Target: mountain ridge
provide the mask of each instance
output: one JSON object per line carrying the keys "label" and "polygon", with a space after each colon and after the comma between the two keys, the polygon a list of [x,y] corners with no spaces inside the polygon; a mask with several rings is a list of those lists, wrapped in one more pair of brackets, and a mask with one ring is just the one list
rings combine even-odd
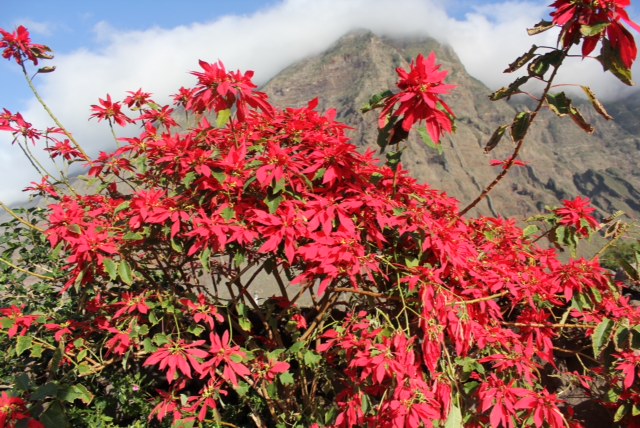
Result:
{"label": "mountain ridge", "polygon": [[[488,96],[492,91],[468,73],[451,47],[441,44],[434,39],[421,37],[400,39],[377,35],[370,31],[361,29],[347,34],[322,53],[293,64],[268,81],[262,88],[277,107],[298,107],[317,97],[320,109],[337,108],[338,119],[353,127],[352,140],[360,149],[376,148],[376,112],[361,115],[359,110],[373,94],[385,89],[395,88],[397,66],[406,68],[419,52],[427,56],[433,50],[443,69],[449,72],[446,82],[458,86],[445,100],[456,114],[457,132],[442,141],[443,155],[427,147],[414,134],[410,137],[408,146],[403,155],[403,163],[415,178],[460,200],[462,206],[473,199],[498,173],[498,169],[489,165],[490,159],[506,159],[511,153],[514,145],[506,139],[489,156],[483,153],[484,146],[497,125],[508,124],[526,103],[515,98],[512,102],[490,101]],[[589,196],[603,217],[621,209],[636,219],[640,211],[639,199],[640,177],[634,170],[633,157],[640,148],[640,139],[629,131],[635,130],[633,123],[628,123],[636,108],[640,112],[640,101],[628,107],[622,102],[612,104],[613,113],[625,117],[625,125],[602,119],[587,103],[576,100],[585,118],[597,128],[593,135],[586,134],[567,118],[559,118],[548,112],[541,112],[526,141],[520,159],[529,164],[523,168],[514,168],[490,195],[472,214],[525,217],[543,210],[546,205],[559,205],[561,200],[581,195]]]}

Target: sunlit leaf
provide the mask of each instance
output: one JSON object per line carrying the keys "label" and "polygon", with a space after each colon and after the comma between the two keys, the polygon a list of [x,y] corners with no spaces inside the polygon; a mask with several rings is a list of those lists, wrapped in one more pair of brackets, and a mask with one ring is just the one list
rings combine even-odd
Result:
{"label": "sunlit leaf", "polygon": [[601,53],[601,54],[595,58],[600,62],[604,70],[605,71],[609,71],[622,82],[627,85],[632,86],[635,84],[632,79],[632,72],[623,64],[618,52],[613,49],[610,43],[607,39],[603,39]]}
{"label": "sunlit leaf", "polygon": [[216,123],[216,127],[219,128],[223,128],[228,123],[231,116],[231,111],[230,109],[226,109],[217,112]]}
{"label": "sunlit leaf", "polygon": [[517,70],[526,64],[535,57],[535,52],[538,47],[534,44],[529,51],[519,57],[511,63],[509,65],[503,72],[505,73],[509,73],[513,72]]}
{"label": "sunlit leaf", "polygon": [[492,151],[498,144],[509,127],[509,125],[501,125],[495,130],[486,145],[485,144],[484,153],[488,153]]}
{"label": "sunlit leaf", "polygon": [[594,356],[598,357],[607,345],[608,345],[612,330],[615,324],[614,321],[608,318],[604,318],[598,325],[593,332],[592,341]]}
{"label": "sunlit leaf", "polygon": [[20,355],[31,348],[32,344],[32,337],[30,336],[18,336],[16,342],[16,355]]}
{"label": "sunlit leaf", "polygon": [[541,20],[540,22],[536,24],[533,28],[527,29],[527,33],[531,36],[538,34],[539,34],[550,29],[554,27],[554,26],[553,22],[544,20]]}
{"label": "sunlit leaf", "polygon": [[513,141],[517,142],[524,138],[528,130],[530,123],[531,112],[524,111],[517,114],[512,123],[510,128],[511,134]]}
{"label": "sunlit leaf", "polygon": [[607,120],[614,119],[606,110],[603,104],[597,99],[595,94],[589,87],[585,86],[581,86],[582,89],[587,96],[595,110],[602,116]]}

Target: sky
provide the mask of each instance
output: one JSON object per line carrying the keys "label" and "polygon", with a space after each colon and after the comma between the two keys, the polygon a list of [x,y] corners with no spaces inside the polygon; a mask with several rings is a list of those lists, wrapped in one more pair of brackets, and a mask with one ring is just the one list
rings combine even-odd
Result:
{"label": "sky", "polygon": [[[543,18],[548,18],[550,0],[205,0],[112,0],[105,2],[94,0],[0,0],[0,27],[11,32],[20,24],[30,29],[33,42],[50,46],[56,57],[46,65],[56,65],[55,73],[36,75],[35,84],[46,102],[91,155],[114,147],[108,126],[103,122],[89,121],[90,106],[108,93],[117,100],[140,88],[153,94],[156,101],[168,102],[181,86],[191,86],[195,78],[188,72],[198,69],[198,59],[210,62],[221,60],[228,69],[254,70],[256,83],[261,84],[295,61],[321,52],[350,30],[367,28],[379,34],[394,36],[430,36],[452,46],[469,72],[492,89],[508,84],[513,78],[500,72],[533,44],[555,45],[555,34],[547,33],[531,38],[525,31]],[[21,114],[38,128],[52,125],[29,90],[17,65],[0,57],[0,107]],[[39,179],[17,146],[11,146],[10,135],[0,135],[0,201],[10,204],[25,199],[22,188]],[[595,61],[578,61],[567,68],[565,75],[569,81],[589,85],[604,99],[627,95],[630,90],[604,73]],[[638,5],[632,5],[631,16],[639,21]]]}

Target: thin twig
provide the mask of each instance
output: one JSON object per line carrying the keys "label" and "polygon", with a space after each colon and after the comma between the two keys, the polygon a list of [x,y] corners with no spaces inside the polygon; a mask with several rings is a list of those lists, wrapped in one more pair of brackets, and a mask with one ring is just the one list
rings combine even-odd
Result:
{"label": "thin twig", "polygon": [[462,210],[460,212],[460,216],[464,215],[486,197],[491,190],[504,178],[513,165],[522,147],[531,125],[544,104],[547,95],[552,86],[553,81],[558,72],[559,68],[567,54],[567,48],[563,52],[564,54],[559,63],[555,66],[535,109],[531,113],[528,119],[528,128],[524,135],[516,142],[516,146],[513,153],[503,166],[503,169],[489,185],[482,191],[480,195]]}
{"label": "thin twig", "polygon": [[55,278],[35,273],[20,267],[1,257],[0,258],[0,262],[4,263],[10,267],[19,271],[35,277],[41,279],[51,281],[55,280]]}
{"label": "thin twig", "polygon": [[41,233],[42,233],[46,232],[44,230],[28,222],[15,213],[13,210],[6,205],[4,203],[0,202],[0,207],[4,210],[15,219],[21,223],[29,228],[37,231]]}

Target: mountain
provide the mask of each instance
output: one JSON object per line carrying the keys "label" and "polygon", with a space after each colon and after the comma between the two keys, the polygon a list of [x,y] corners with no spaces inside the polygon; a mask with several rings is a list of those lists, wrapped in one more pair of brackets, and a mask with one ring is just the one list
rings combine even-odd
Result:
{"label": "mountain", "polygon": [[[525,100],[510,102],[489,100],[490,89],[467,73],[454,51],[431,38],[395,39],[378,36],[367,30],[348,33],[322,54],[308,58],[285,69],[263,86],[274,105],[298,107],[317,97],[323,110],[335,106],[340,120],[353,127],[351,135],[354,143],[362,149],[369,148],[376,150],[376,112],[361,114],[360,109],[372,95],[386,89],[394,89],[397,78],[394,68],[407,66],[419,53],[428,54],[433,51],[443,69],[450,71],[446,82],[458,86],[445,99],[457,116],[455,133],[442,142],[442,154],[422,143],[417,135],[412,135],[402,159],[404,165],[414,177],[459,199],[463,208],[495,177],[500,169],[489,165],[491,159],[506,159],[511,153],[514,144],[506,137],[489,155],[483,153],[484,146],[495,129],[501,124],[510,124],[514,116],[524,109]],[[596,132],[589,136],[566,117],[561,118],[543,111],[536,120],[520,156],[527,165],[513,170],[471,214],[477,214],[525,217],[544,210],[545,205],[559,205],[562,199],[583,195],[590,197],[603,217],[619,209],[636,218],[640,212],[640,171],[636,168],[640,143],[637,113],[640,109],[640,97],[613,106],[613,113],[620,118],[620,122],[603,120],[589,105],[582,102],[580,109],[587,120],[595,126]]]}

